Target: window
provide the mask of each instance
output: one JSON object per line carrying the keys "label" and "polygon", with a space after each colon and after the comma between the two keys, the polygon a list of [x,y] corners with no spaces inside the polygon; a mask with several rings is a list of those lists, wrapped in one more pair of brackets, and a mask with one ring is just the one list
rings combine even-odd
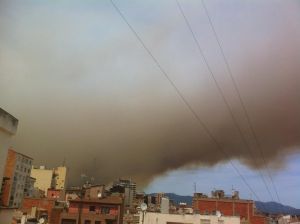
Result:
{"label": "window", "polygon": [[104,214],[109,214],[110,212],[110,208],[106,207],[102,207],[101,209],[101,213]]}
{"label": "window", "polygon": [[61,222],[61,224],[76,224],[76,220],[74,219],[62,219]]}
{"label": "window", "polygon": [[91,224],[91,221],[90,220],[86,220],[85,219],[84,224]]}
{"label": "window", "polygon": [[200,219],[200,224],[210,224],[210,220],[208,219]]}
{"label": "window", "polygon": [[101,221],[95,221],[95,224],[101,224]]}
{"label": "window", "polygon": [[96,209],[96,207],[94,206],[89,206],[89,211],[95,211]]}

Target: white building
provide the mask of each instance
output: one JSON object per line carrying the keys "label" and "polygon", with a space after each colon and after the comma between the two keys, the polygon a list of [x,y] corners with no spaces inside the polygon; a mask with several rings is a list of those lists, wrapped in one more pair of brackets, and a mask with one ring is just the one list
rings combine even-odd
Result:
{"label": "white building", "polygon": [[143,214],[141,211],[140,218],[140,224],[240,224],[240,217],[236,216],[221,216],[219,217],[215,215],[204,215],[196,214],[192,215],[188,214],[184,215],[180,214],[168,214],[156,213],[146,212],[143,218]]}
{"label": "white building", "polygon": [[[7,151],[10,146],[11,139],[16,133],[18,124],[18,120],[14,117],[5,111],[1,108],[0,109],[0,189],[2,188],[2,184],[4,169],[5,163],[7,156]],[[0,206],[0,217],[1,223],[11,223],[13,214],[15,210],[13,209],[5,208],[1,208]]]}
{"label": "white building", "polygon": [[4,171],[4,168],[7,156],[7,151],[10,146],[10,142],[12,137],[16,134],[18,124],[18,120],[7,112],[0,108],[0,188],[2,185],[2,179]]}
{"label": "white building", "polygon": [[169,203],[169,199],[165,197],[163,197],[162,199],[161,197],[160,211],[161,213],[168,214],[169,212],[170,207]]}

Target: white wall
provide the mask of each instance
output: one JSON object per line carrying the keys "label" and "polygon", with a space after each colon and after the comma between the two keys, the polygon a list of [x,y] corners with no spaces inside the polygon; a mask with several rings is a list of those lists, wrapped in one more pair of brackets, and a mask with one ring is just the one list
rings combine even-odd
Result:
{"label": "white wall", "polygon": [[18,120],[8,113],[2,109],[0,107],[0,186],[2,186],[2,180],[4,171],[4,167],[6,162],[7,155],[7,151],[10,146],[11,137],[15,134],[17,130]]}
{"label": "white wall", "polygon": [[240,218],[237,216],[223,216],[219,218],[217,216],[211,215],[201,215],[197,214],[193,215],[185,215],[173,214],[169,214],[153,213],[149,212],[144,214],[144,221],[143,223],[142,212],[140,215],[140,224],[167,224],[167,222],[179,223],[188,224],[203,224],[204,220],[209,220],[209,224],[240,224]]}

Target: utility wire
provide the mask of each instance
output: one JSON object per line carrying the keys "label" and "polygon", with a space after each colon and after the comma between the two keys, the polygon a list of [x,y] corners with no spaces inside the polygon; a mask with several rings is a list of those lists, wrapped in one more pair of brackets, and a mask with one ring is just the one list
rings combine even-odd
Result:
{"label": "utility wire", "polygon": [[251,121],[247,108],[242,97],[237,83],[233,75],[231,67],[224,52],[220,39],[217,33],[211,18],[210,16],[204,0],[201,0],[202,4],[203,7],[214,35],[219,47],[222,56],[234,87],[235,91],[237,95],[243,110],[248,124],[252,134],[255,140],[256,145],[259,150],[262,159],[264,164],[267,169],[267,171],[269,178],[270,179],[278,201],[280,204],[280,200],[278,192],[275,184],[274,183],[273,179],[266,161],[264,153],[262,149],[261,145]]}
{"label": "utility wire", "polygon": [[235,171],[239,176],[244,183],[256,198],[256,199],[260,201],[260,199],[256,193],[247,181],[239,170],[235,165],[230,159],[229,155],[226,153],[221,145],[213,135],[212,133],[202,120],[200,118],[193,108],[185,98],[181,92],[177,87],[168,74],[163,68],[155,57],[150,50],[146,45],[138,34],[133,27],[128,21],[124,15],[113,1],[114,0],[110,0],[111,3],[114,8],[119,15],[127,25],[134,35],[151,58],[154,62],[158,68],[171,85],[172,86],[179,97],[185,105],[205,131],[207,134],[215,144],[216,145],[218,150],[223,154],[226,160],[228,160],[231,165]]}
{"label": "utility wire", "polygon": [[[216,78],[214,73],[211,68],[205,55],[204,54],[199,42],[197,39],[195,34],[183,10],[178,0],[176,0],[176,2],[180,12],[184,19],[185,23],[193,38],[197,46],[197,48],[209,72],[216,86],[218,91],[220,94],[229,112],[231,118],[234,124],[238,131],[243,143],[245,146],[248,153],[254,162],[257,167],[258,164],[244,135],[229,103],[219,83]],[[265,185],[267,191],[272,200],[274,200],[270,190],[260,169],[259,171],[259,175],[262,180],[264,185]]]}

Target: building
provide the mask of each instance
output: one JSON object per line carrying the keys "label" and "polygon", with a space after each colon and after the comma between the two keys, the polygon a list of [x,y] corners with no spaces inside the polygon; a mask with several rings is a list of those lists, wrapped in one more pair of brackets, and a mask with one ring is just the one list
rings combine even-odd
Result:
{"label": "building", "polygon": [[54,180],[54,171],[51,169],[46,169],[46,167],[45,166],[41,166],[39,167],[32,167],[31,173],[31,177],[36,179],[35,180],[34,187],[39,189],[45,192],[46,193],[49,188],[54,188],[55,185]]}
{"label": "building", "polygon": [[1,107],[0,109],[0,186],[2,186],[2,182],[5,164],[7,156],[7,151],[10,146],[10,143],[12,138],[16,133],[18,124],[18,120],[10,114],[2,109]]}
{"label": "building", "polygon": [[27,198],[25,197],[22,204],[21,208],[21,212],[22,210],[23,214],[28,214],[26,215],[27,220],[29,218],[35,218],[39,219],[40,218],[44,218],[45,220],[49,220],[56,217],[52,217],[52,212],[56,205],[56,201],[55,199],[43,198]]}
{"label": "building", "polygon": [[2,205],[10,207],[20,207],[23,199],[26,184],[26,180],[30,177],[31,168],[33,159],[23,154],[17,152],[10,148],[7,155],[4,173],[3,175],[6,179],[5,184],[3,187],[2,200],[1,199]]}
{"label": "building", "polygon": [[69,205],[67,210],[61,213],[60,218],[59,224],[79,224],[77,223],[86,224],[122,224],[123,218],[123,209],[124,201],[122,197],[118,196],[104,196],[104,185],[96,185],[87,187],[86,189],[82,188],[82,192],[78,195],[83,195],[82,198],[71,199],[67,201]]}
{"label": "building", "polygon": [[67,180],[67,168],[64,166],[60,166],[53,169],[48,169],[47,170],[45,166],[42,166],[38,167],[33,167],[31,173],[31,177],[36,179],[35,180],[34,187],[45,192],[46,195],[48,189],[62,190],[63,192],[66,188]]}
{"label": "building", "polygon": [[124,196],[124,206],[127,207],[132,207],[133,205],[133,203],[136,197],[136,183],[130,180],[120,179],[119,180],[114,182],[112,188],[109,190],[113,193],[118,192],[118,193],[122,193]]}
{"label": "building", "polygon": [[155,198],[155,202],[157,206],[160,206],[162,198],[166,197],[165,196],[165,193],[161,192],[162,193],[156,193]]}
{"label": "building", "polygon": [[265,216],[260,215],[256,213],[255,205],[253,200],[249,200],[239,199],[237,191],[231,196],[225,196],[224,191],[219,191],[212,192],[212,197],[209,197],[201,193],[195,193],[193,199],[193,206],[194,212],[200,214],[204,215],[215,214],[218,210],[222,214],[226,216],[239,216],[242,224],[265,224],[267,220]]}
{"label": "building", "polygon": [[47,191],[47,193],[46,197],[49,199],[54,199],[60,201],[65,201],[65,192],[62,190],[53,189],[49,188]]}
{"label": "building", "polygon": [[35,193],[35,189],[34,186],[36,179],[30,176],[27,176],[25,183],[24,193],[24,197],[33,197]]}
{"label": "building", "polygon": [[147,213],[140,213],[140,224],[240,224],[240,218],[237,216],[219,216],[221,217],[214,215],[204,215],[196,214],[192,215],[172,214],[155,213],[149,212],[145,212]]}
{"label": "building", "polygon": [[165,197],[161,198],[160,208],[160,212],[166,214],[170,213],[169,212],[170,206],[169,199]]}
{"label": "building", "polygon": [[66,188],[67,181],[66,183],[67,177],[67,168],[64,166],[59,166],[54,169],[54,175],[55,181],[54,179],[55,185],[56,186],[54,186],[56,190],[65,190]]}

